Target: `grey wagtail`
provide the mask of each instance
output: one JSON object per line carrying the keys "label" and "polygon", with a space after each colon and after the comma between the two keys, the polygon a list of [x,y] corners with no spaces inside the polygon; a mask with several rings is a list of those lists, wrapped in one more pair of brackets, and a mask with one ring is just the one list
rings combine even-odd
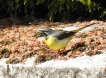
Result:
{"label": "grey wagtail", "polygon": [[85,28],[89,26],[87,26],[71,31],[57,30],[55,30],[48,28],[44,30],[40,30],[42,33],[43,31],[43,33],[46,37],[44,39],[45,43],[51,48],[55,50],[63,49],[75,35],[76,33]]}

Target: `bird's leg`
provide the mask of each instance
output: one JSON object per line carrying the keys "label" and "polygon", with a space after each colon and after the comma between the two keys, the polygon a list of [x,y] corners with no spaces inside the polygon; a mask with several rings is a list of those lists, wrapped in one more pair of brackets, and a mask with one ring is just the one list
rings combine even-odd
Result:
{"label": "bird's leg", "polygon": [[60,50],[56,50],[52,49],[53,55],[55,57],[54,60],[58,59],[58,51]]}
{"label": "bird's leg", "polygon": [[61,53],[64,53],[65,52],[65,48],[61,49],[57,52]]}

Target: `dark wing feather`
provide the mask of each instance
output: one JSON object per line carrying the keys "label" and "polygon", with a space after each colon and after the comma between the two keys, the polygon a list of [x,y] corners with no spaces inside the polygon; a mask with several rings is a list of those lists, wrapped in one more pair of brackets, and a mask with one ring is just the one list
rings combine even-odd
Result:
{"label": "dark wing feather", "polygon": [[53,32],[52,36],[56,37],[60,40],[64,39],[65,38],[69,37],[76,34],[76,31],[58,31],[54,33]]}
{"label": "dark wing feather", "polygon": [[92,26],[90,25],[84,27],[71,31],[63,31],[61,30],[55,31],[51,29],[47,29],[50,31],[52,31],[48,33],[47,36],[51,35],[59,39],[60,40],[62,40],[63,39],[74,35],[79,31],[89,26]]}

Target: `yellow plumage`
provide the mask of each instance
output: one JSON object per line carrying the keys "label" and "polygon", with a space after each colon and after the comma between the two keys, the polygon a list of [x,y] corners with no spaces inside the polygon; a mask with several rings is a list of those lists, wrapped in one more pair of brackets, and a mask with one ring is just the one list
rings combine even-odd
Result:
{"label": "yellow plumage", "polygon": [[59,40],[55,37],[54,37],[51,35],[50,35],[48,40],[45,39],[45,43],[51,48],[55,50],[58,50],[63,48],[67,45],[70,40],[70,36],[69,38],[64,38],[66,39]]}
{"label": "yellow plumage", "polygon": [[41,30],[46,36],[44,40],[47,45],[51,48],[55,50],[63,49],[75,35],[77,32],[86,27],[82,27],[84,28],[80,28],[76,30],[70,31],[62,31],[58,30],[56,31],[51,29]]}

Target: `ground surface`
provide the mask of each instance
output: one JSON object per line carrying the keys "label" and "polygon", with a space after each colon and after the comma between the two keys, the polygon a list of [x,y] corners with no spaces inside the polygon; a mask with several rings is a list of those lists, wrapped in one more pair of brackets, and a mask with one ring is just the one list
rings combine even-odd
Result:
{"label": "ground surface", "polygon": [[[8,64],[14,64],[19,63],[24,64],[28,58],[32,58],[33,57],[34,62],[37,63],[44,62],[50,60],[67,60],[71,58],[76,58],[84,56],[89,56],[100,55],[106,52],[106,22],[102,21],[93,20],[91,21],[87,21],[65,22],[64,23],[58,22],[50,22],[42,21],[32,17],[32,18],[23,21],[23,19],[11,18],[13,19],[4,19],[0,20],[0,59],[7,58],[5,62]],[[65,48],[59,51],[56,51],[49,48],[45,43],[42,37],[44,35],[40,33],[37,31],[40,29],[44,29],[50,27],[50,28],[54,28],[54,30],[63,29],[68,31],[79,28],[80,27],[88,26],[89,25],[88,30],[86,27],[86,30],[78,33],[76,35]]]}

